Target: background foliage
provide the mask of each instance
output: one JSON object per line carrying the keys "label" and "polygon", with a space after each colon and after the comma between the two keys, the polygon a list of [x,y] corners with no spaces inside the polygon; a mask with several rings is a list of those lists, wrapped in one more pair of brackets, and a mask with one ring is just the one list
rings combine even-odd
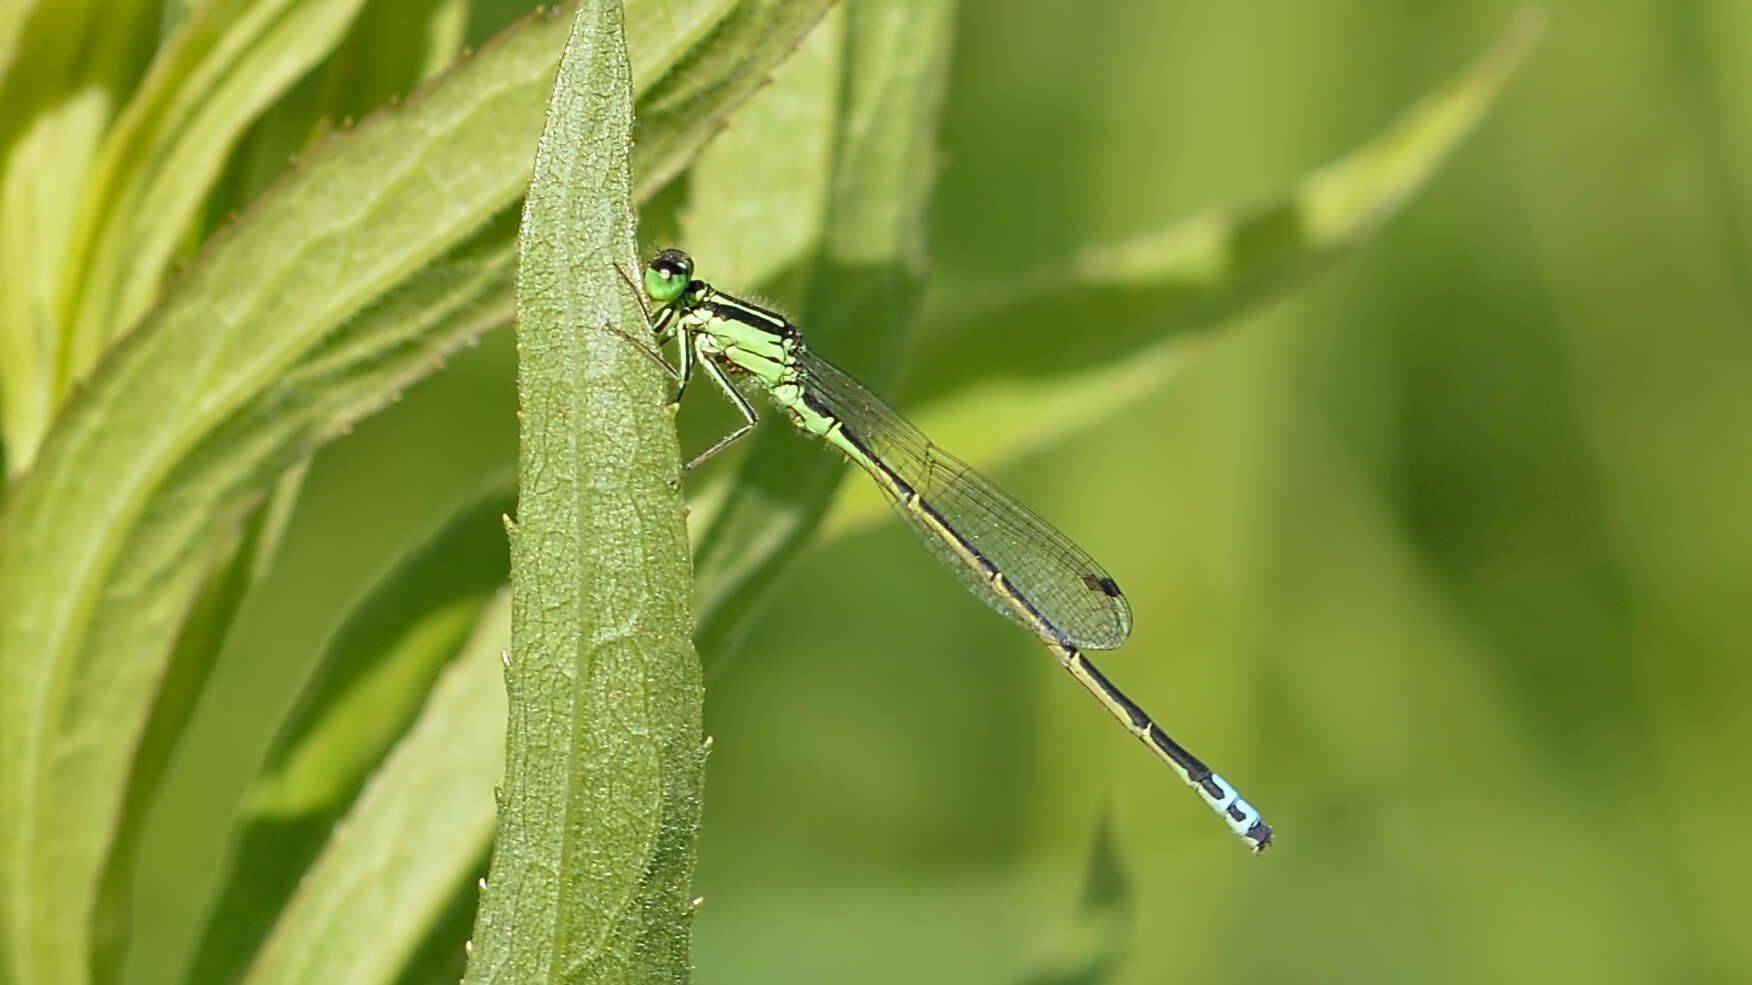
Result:
{"label": "background foliage", "polygon": [[[1059,392],[1074,367],[1050,366],[974,390],[967,381],[1028,354],[944,342],[936,331],[981,287],[1224,203],[1261,202],[1381,131],[1411,102],[1463,69],[1511,19],[1507,2],[1273,1],[1241,5],[1124,3],[1095,19],[1051,0],[964,0],[954,25],[929,226],[925,315],[889,385],[957,450],[1075,536],[1123,583],[1139,617],[1134,640],[1105,663],[1115,679],[1246,792],[1279,830],[1278,847],[1253,860],[1016,630],[966,597],[851,478],[819,542],[706,654],[709,759],[695,958],[706,981],[1207,981],[1740,981],[1752,974],[1740,889],[1752,871],[1752,797],[1733,751],[1747,748],[1752,522],[1752,14],[1736,3],[1555,0],[1546,37],[1478,131],[1375,239],[1287,299],[1246,309],[1136,378]],[[429,702],[490,716],[499,675],[442,659],[458,649],[491,661],[504,559],[494,548],[516,433],[510,333],[498,330],[321,452],[242,544],[259,559],[140,830],[131,951],[113,959],[127,981],[226,980],[246,959],[222,946],[245,929],[205,924],[217,898],[251,913],[230,873],[291,842],[315,852],[355,789],[328,790],[346,766],[299,756],[305,736],[348,734],[329,749],[383,749]],[[381,104],[527,10],[518,3],[330,3],[285,29],[335,35],[332,54],[265,107],[224,165],[195,232],[160,243],[183,256],[329,127]],[[809,231],[733,219],[766,191],[712,155],[750,154],[736,122],[694,174],[645,208],[642,239],[685,237],[707,276],[793,302],[791,274],[745,259]],[[453,976],[481,858],[434,875],[432,930],[404,981]],[[64,72],[133,83],[180,3],[123,25]],[[1021,341],[1062,331],[1099,348],[1127,326],[1047,312],[1003,323]],[[10,187],[8,228],[28,202],[42,229],[75,228],[63,188]],[[32,91],[8,80],[0,135],[39,154],[47,138],[23,126]],[[723,467],[690,481],[703,530],[734,472]],[[51,132],[75,146],[104,110],[74,100]],[[148,220],[161,197],[120,170],[115,199]],[[7,329],[39,300],[29,278],[4,281]],[[334,655],[394,653],[397,681],[371,676]],[[700,447],[722,411],[688,407],[683,446]],[[775,169],[818,151],[819,131],[805,121]],[[1063,422],[1041,439],[1017,434],[1049,400]],[[82,31],[92,5],[61,5],[64,31]],[[412,22],[425,43],[388,59]],[[32,269],[7,242],[6,276]],[[810,72],[811,45],[782,71]]]}

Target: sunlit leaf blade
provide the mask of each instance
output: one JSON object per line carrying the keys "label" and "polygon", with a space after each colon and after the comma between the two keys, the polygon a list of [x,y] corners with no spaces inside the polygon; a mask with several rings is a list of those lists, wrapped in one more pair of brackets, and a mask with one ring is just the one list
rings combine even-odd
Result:
{"label": "sunlit leaf blade", "polygon": [[0,62],[11,56],[0,79],[0,299],[0,431],[8,446],[8,467],[14,476],[28,466],[56,408],[55,380],[63,342],[59,330],[62,277],[90,176],[105,132],[153,50],[158,6],[148,0],[72,0],[49,3],[15,0],[0,6]]}
{"label": "sunlit leaf blade", "polygon": [[632,92],[618,2],[589,0],[581,5],[558,73],[525,207],[517,286],[520,431],[518,516],[511,528],[512,646],[506,673],[509,709],[502,807],[465,982],[686,982],[690,976],[690,887],[704,769],[701,671],[690,640],[688,547],[675,480],[680,467],[673,420],[664,407],[669,378],[617,329],[644,325],[642,311],[616,269],[634,257],[631,160]]}
{"label": "sunlit leaf blade", "polygon": [[[331,140],[209,246],[64,412],[36,467],[10,495],[0,522],[0,831],[0,948],[21,978],[78,981],[87,966],[93,894],[116,824],[128,763],[181,617],[233,528],[283,467],[433,368],[442,352],[508,317],[515,213],[505,209],[521,194],[566,24],[539,17],[526,22],[410,100]],[[687,38],[648,30],[637,64],[681,63]],[[758,45],[775,64],[796,39],[773,33]]]}
{"label": "sunlit leaf blade", "polygon": [[[278,918],[266,943],[241,981],[254,985],[318,982],[347,985],[393,982],[449,899],[447,891],[474,868],[494,818],[492,790],[504,759],[501,745],[474,741],[480,732],[499,729],[506,715],[501,642],[510,618],[508,600],[502,595],[485,610],[468,643],[443,674],[410,729],[341,818]],[[231,979],[196,977],[190,981],[213,982]]]}
{"label": "sunlit leaf blade", "polygon": [[57,399],[73,382],[84,377],[112,339],[131,327],[153,302],[172,257],[240,135],[264,108],[333,49],[363,4],[363,0],[218,0],[198,7],[173,36],[104,142],[68,261],[64,323],[65,349],[57,372]]}
{"label": "sunlit leaf blade", "polygon": [[1496,45],[1471,68],[1418,103],[1382,134],[1292,186],[1279,198],[1248,209],[1215,211],[1127,242],[1095,246],[1032,273],[982,286],[958,285],[931,298],[907,390],[908,402],[923,405],[977,381],[1009,377],[1046,378],[1119,361],[1146,347],[1265,301],[1334,261],[1366,239],[1430,178],[1488,111],[1541,32],[1542,18],[1530,13],[1518,17]]}
{"label": "sunlit leaf blade", "polygon": [[[330,642],[293,718],[283,728],[248,803],[248,820],[238,840],[226,883],[215,901],[188,977],[190,983],[235,981],[245,969],[342,816],[352,809],[366,779],[419,711],[435,675],[451,659],[507,573],[501,517],[512,507],[508,473],[406,556],[367,595]],[[450,791],[454,798],[477,796],[482,788],[459,784]],[[414,875],[401,869],[393,891],[404,891]],[[455,808],[454,801],[425,805],[435,815]],[[477,645],[492,633],[493,622],[476,631]],[[443,828],[452,822],[433,818],[426,829]],[[502,691],[495,679],[484,690]],[[486,757],[497,769],[497,755]]]}
{"label": "sunlit leaf blade", "polygon": [[344,37],[323,62],[294,85],[259,116],[240,139],[212,193],[207,197],[198,235],[202,239],[228,215],[247,206],[293,158],[310,150],[322,136],[368,114],[372,109],[405,96],[453,62],[461,50],[468,12],[464,0],[375,0],[362,8]]}
{"label": "sunlit leaf blade", "polygon": [[71,244],[71,224],[65,218],[76,209],[109,110],[100,94],[91,93],[44,109],[4,151],[6,158],[0,165],[0,296],[8,300],[0,309],[0,424],[8,449],[8,480],[26,468],[54,413],[56,367],[61,347],[56,325],[56,296],[61,266]]}
{"label": "sunlit leaf blade", "polygon": [[[807,329],[811,346],[878,386],[892,374],[923,290],[924,217],[935,172],[935,135],[943,92],[954,11],[952,5],[922,1],[907,5],[853,2],[846,7],[845,77],[831,159],[821,249],[807,264],[802,304],[790,314]],[[697,548],[699,644],[715,667],[720,665],[775,576],[814,532],[844,464],[790,428],[762,428],[736,481]]]}

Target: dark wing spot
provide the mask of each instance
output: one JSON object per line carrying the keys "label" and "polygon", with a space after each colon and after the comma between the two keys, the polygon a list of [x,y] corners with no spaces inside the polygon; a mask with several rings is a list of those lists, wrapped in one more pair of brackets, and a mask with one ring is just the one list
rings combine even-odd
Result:
{"label": "dark wing spot", "polygon": [[1098,577],[1092,574],[1087,574],[1082,578],[1088,590],[1101,592],[1110,597],[1118,597],[1122,594],[1116,582],[1110,577]]}

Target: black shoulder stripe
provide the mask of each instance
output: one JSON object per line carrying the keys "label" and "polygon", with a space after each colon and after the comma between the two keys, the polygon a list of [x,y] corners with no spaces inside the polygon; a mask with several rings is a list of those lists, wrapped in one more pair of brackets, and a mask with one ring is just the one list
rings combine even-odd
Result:
{"label": "black shoulder stripe", "polygon": [[[818,414],[828,418],[838,419],[838,415],[834,412],[814,394],[805,388],[802,392],[802,400],[806,407]],[[862,451],[869,455],[868,449],[863,446],[862,442],[854,438],[853,443]]]}
{"label": "black shoulder stripe", "polygon": [[731,300],[721,295],[716,299],[702,303],[701,307],[711,315],[755,328],[783,338],[797,338],[797,330],[781,314],[738,300]]}
{"label": "black shoulder stripe", "polygon": [[[894,486],[894,493],[903,500],[914,495],[914,488],[891,468],[879,460],[860,436],[842,428],[839,436],[871,461]],[[833,416],[813,395],[805,392],[804,397],[805,404],[817,412]]]}

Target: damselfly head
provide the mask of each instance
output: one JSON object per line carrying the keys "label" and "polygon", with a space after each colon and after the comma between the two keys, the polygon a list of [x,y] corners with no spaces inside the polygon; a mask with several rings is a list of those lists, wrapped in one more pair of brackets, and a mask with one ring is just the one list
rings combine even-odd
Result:
{"label": "damselfly head", "polygon": [[660,304],[668,304],[681,296],[692,280],[694,265],[687,253],[673,249],[664,249],[655,255],[646,269],[644,275],[644,288],[649,297]]}

